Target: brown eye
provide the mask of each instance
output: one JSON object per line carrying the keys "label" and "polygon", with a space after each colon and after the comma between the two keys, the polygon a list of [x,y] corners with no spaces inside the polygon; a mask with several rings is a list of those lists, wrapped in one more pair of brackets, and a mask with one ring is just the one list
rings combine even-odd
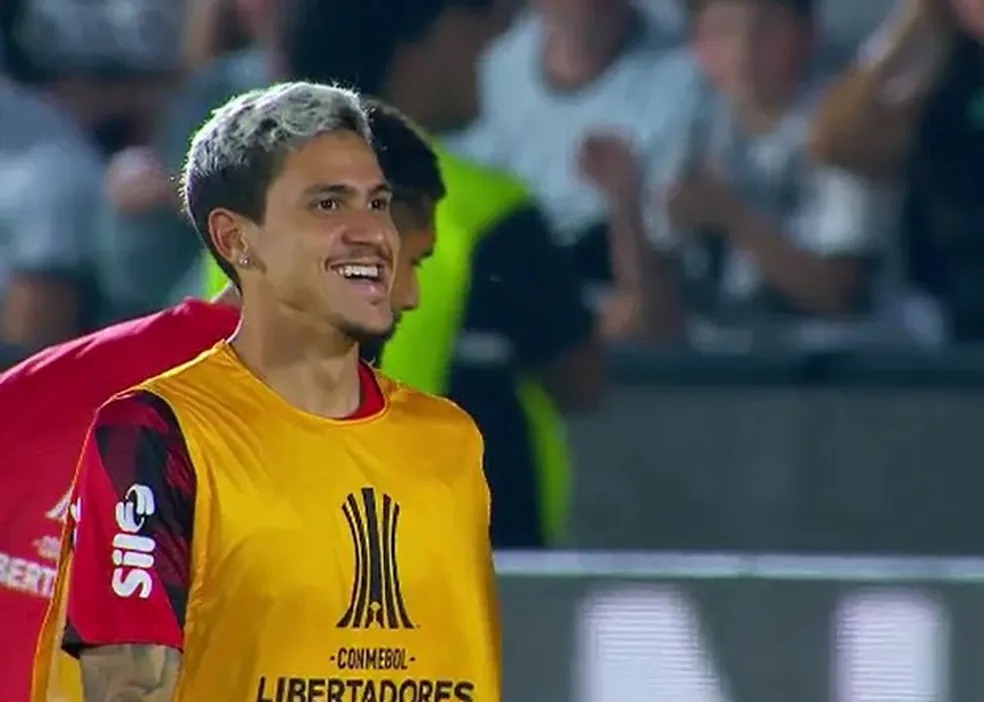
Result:
{"label": "brown eye", "polygon": [[388,198],[382,197],[373,199],[370,203],[370,209],[377,211],[381,211],[385,212],[390,210],[390,199]]}
{"label": "brown eye", "polygon": [[338,200],[334,198],[321,198],[315,204],[315,208],[321,211],[334,211],[340,209],[340,204]]}

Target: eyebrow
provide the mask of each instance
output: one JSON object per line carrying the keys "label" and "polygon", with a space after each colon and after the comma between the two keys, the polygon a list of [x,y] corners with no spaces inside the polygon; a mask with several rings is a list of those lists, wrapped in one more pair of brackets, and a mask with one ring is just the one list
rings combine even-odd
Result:
{"label": "eyebrow", "polygon": [[[312,185],[304,190],[305,196],[328,195],[339,195],[349,197],[358,194],[359,189],[351,185],[342,183],[326,184],[325,183]],[[380,182],[373,186],[369,191],[369,196],[389,195],[393,195],[393,190],[389,183],[385,182]]]}

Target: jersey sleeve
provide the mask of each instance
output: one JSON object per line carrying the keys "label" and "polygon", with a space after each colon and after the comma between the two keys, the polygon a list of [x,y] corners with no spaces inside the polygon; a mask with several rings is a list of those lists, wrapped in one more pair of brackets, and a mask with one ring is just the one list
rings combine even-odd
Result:
{"label": "jersey sleeve", "polygon": [[121,644],[163,645],[181,650],[190,576],[190,552],[196,484],[195,475],[178,423],[166,402],[148,392],[136,392],[116,398],[99,410],[84,445],[77,474],[66,619],[62,648],[74,657],[87,647]]}

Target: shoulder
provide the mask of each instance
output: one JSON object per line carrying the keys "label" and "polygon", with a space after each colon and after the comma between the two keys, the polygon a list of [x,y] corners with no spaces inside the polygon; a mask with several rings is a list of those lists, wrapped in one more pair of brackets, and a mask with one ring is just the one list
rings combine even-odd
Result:
{"label": "shoulder", "polygon": [[500,234],[521,235],[528,237],[532,233],[544,235],[547,240],[551,238],[551,229],[545,215],[536,203],[529,201],[518,204],[509,210],[495,225],[494,231]]}
{"label": "shoulder", "polygon": [[376,372],[377,378],[389,398],[391,410],[405,414],[414,424],[426,425],[450,434],[480,435],[477,425],[471,415],[450,399],[426,393]]}
{"label": "shoulder", "polygon": [[480,232],[509,213],[530,203],[531,195],[523,183],[510,173],[453,155],[441,149],[439,153],[441,171],[448,186],[448,195],[438,205],[436,214],[439,229],[466,229]]}
{"label": "shoulder", "polygon": [[535,55],[540,44],[541,24],[534,13],[526,12],[515,20],[511,27],[493,43],[488,52],[485,64],[488,78],[501,77],[506,80],[510,72],[521,70],[534,64]]}
{"label": "shoulder", "polygon": [[[528,190],[520,179],[505,169],[499,168],[456,155],[445,149],[437,149],[440,167],[445,178],[455,184],[459,181],[464,181],[475,191],[495,195],[507,195],[515,199],[528,199],[530,195]],[[454,193],[449,193],[450,198]]]}
{"label": "shoulder", "polygon": [[136,388],[117,394],[99,407],[91,424],[80,463],[80,470],[96,469],[131,480],[135,471],[166,472],[171,468],[181,467],[187,469],[191,464],[184,435],[178,420],[168,403],[158,395],[141,388]]}
{"label": "shoulder", "polygon": [[170,367],[164,367],[155,375],[141,382],[137,388],[168,398],[171,402],[180,397],[193,397],[199,399],[205,395],[210,395],[215,389],[210,381],[216,373],[222,374],[236,369],[230,358],[225,344],[220,342],[190,358],[183,359]]}
{"label": "shoulder", "polygon": [[118,394],[107,401],[97,410],[90,428],[81,462],[89,466],[132,481],[136,470],[143,472],[146,480],[157,474],[186,475],[192,471],[192,463],[182,426],[168,402],[158,395],[142,388],[135,388]]}
{"label": "shoulder", "polygon": [[188,358],[168,351],[185,330],[175,319],[181,316],[178,310],[170,309],[115,325],[96,332],[40,351],[0,375],[0,407],[18,407],[18,420],[27,426],[57,421],[62,427],[77,426],[83,434],[100,403],[140,381]]}
{"label": "shoulder", "polygon": [[143,374],[144,378],[168,372],[177,367],[184,367],[197,360],[233,334],[239,321],[239,310],[227,305],[196,300],[188,300],[163,312],[139,319],[129,331],[128,338],[149,358],[153,359],[150,369]]}
{"label": "shoulder", "polygon": [[611,87],[614,92],[633,95],[633,100],[623,101],[625,108],[634,119],[648,118],[654,123],[646,128],[650,131],[659,132],[672,126],[672,117],[691,115],[701,103],[701,97],[707,88],[705,79],[691,51],[686,48],[657,48],[650,46],[643,46],[627,56],[619,66]]}
{"label": "shoulder", "polygon": [[180,429],[173,412],[166,401],[151,391],[139,387],[127,390],[112,397],[98,409],[93,425],[93,431],[97,437],[100,430],[110,428],[126,428],[142,432],[149,431],[156,434],[180,436]]}
{"label": "shoulder", "polygon": [[238,318],[238,311],[224,306],[194,301],[141,317],[118,323],[88,335],[42,350],[0,375],[0,394],[9,389],[48,386],[62,393],[66,387],[59,385],[59,378],[85,379],[84,386],[98,392],[100,401],[142,380],[188,360],[234,331]]}
{"label": "shoulder", "polygon": [[484,233],[478,251],[477,260],[481,263],[500,265],[507,263],[510,257],[537,255],[551,256],[556,255],[568,256],[566,252],[555,244],[553,232],[545,216],[538,206],[530,201],[506,210],[492,223]]}
{"label": "shoulder", "polygon": [[703,74],[692,52],[687,47],[658,48],[652,47],[644,47],[632,55],[632,63],[637,66],[646,67],[650,72],[649,77],[655,88],[662,89],[663,99],[675,98],[677,95],[668,96],[664,89],[675,87],[679,89],[685,88],[692,89],[703,80]]}

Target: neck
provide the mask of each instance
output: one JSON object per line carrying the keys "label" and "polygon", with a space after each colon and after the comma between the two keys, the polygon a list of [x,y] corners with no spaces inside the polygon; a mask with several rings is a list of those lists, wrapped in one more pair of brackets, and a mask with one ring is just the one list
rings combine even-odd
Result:
{"label": "neck", "polygon": [[293,406],[308,413],[329,418],[343,418],[358,410],[361,400],[358,366],[358,345],[340,330],[324,322],[313,322],[301,313],[278,306],[271,308],[245,302],[242,308],[240,325],[232,339],[232,346],[242,362],[261,380]]}
{"label": "neck", "polygon": [[572,24],[552,23],[545,19],[542,61],[544,75],[550,84],[563,89],[575,89],[585,86],[597,78],[613,63],[623,50],[633,30],[635,20],[634,11],[629,4],[602,15],[597,22],[584,26]]}

